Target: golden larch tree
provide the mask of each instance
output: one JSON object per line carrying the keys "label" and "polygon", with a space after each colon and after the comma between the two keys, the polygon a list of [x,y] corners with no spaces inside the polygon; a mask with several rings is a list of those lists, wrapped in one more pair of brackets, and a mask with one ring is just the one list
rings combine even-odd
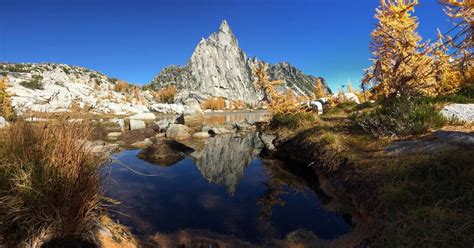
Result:
{"label": "golden larch tree", "polygon": [[320,78],[316,78],[315,83],[315,89],[314,94],[317,99],[319,99],[327,97],[326,93],[324,89]]}
{"label": "golden larch tree", "polygon": [[371,87],[374,94],[386,97],[393,94],[408,95],[415,93],[432,94],[434,87],[432,62],[432,57],[428,56],[429,49],[427,43],[422,43],[421,38],[416,31],[418,27],[418,22],[416,17],[411,14],[414,12],[414,7],[418,4],[418,0],[381,0],[381,6],[377,8],[375,17],[378,21],[376,27],[371,34],[371,43],[370,48],[373,55],[373,64],[363,81]]}
{"label": "golden larch tree", "polygon": [[351,81],[349,79],[346,87],[347,87],[346,91],[347,89],[347,93],[353,93],[353,90],[351,85]]}
{"label": "golden larch tree", "polygon": [[282,94],[277,91],[277,87],[282,84],[282,80],[270,81],[267,74],[267,65],[261,62],[260,61],[254,70],[254,73],[256,78],[254,83],[257,90],[263,92],[263,97],[262,101],[268,103],[270,109],[273,113],[277,114],[281,113],[288,114],[295,114],[299,113],[303,111],[299,104],[299,100],[296,96],[292,90],[288,89]]}
{"label": "golden larch tree", "polygon": [[445,13],[452,18],[459,21],[456,25],[458,32],[452,38],[453,41],[458,41],[458,44],[464,48],[473,48],[474,42],[474,0],[442,0],[441,2],[445,7]]}
{"label": "golden larch tree", "polygon": [[433,48],[432,55],[434,60],[433,67],[434,65],[436,88],[436,94],[447,94],[452,93],[460,87],[462,80],[461,74],[454,62],[454,58],[448,54],[448,49],[443,39],[443,36],[438,29],[438,41],[433,44]]}

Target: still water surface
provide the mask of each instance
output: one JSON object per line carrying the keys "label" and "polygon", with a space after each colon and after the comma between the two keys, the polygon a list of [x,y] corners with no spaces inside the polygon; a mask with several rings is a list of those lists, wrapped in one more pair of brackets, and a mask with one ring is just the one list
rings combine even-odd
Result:
{"label": "still water surface", "polygon": [[[106,185],[107,195],[122,203],[114,207],[111,214],[123,224],[132,227],[134,232],[143,235],[151,235],[157,233],[168,233],[186,229],[200,229],[233,236],[253,242],[260,242],[272,238],[284,238],[289,232],[299,229],[310,230],[320,238],[331,239],[349,232],[350,226],[340,214],[324,210],[324,204],[331,200],[320,191],[317,179],[309,169],[272,159],[262,159],[258,156],[263,146],[256,132],[244,135],[229,134],[213,137],[182,161],[167,167],[149,163],[136,157],[140,150],[127,150],[117,154],[113,157],[135,171],[114,162],[103,170],[108,176],[110,183]],[[300,168],[297,172],[293,168]]]}

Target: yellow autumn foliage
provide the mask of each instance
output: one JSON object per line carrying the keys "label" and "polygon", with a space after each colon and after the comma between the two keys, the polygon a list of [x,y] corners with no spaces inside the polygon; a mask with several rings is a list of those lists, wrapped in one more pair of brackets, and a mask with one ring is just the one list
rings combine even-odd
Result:
{"label": "yellow autumn foliage", "polygon": [[224,110],[225,108],[225,100],[222,98],[211,98],[204,100],[201,105],[201,107],[204,109],[217,110]]}
{"label": "yellow autumn foliage", "polygon": [[434,93],[435,85],[433,69],[433,61],[432,57],[428,55],[429,51],[427,43],[422,43],[421,38],[416,31],[418,27],[418,22],[416,17],[411,14],[414,12],[414,7],[418,4],[418,0],[381,0],[381,6],[377,8],[375,17],[379,22],[371,34],[372,39],[370,48],[373,55],[373,65],[366,74],[363,83],[368,84],[374,94],[378,96],[387,97],[394,94],[408,95],[418,93],[430,95]]}
{"label": "yellow autumn foliage", "polygon": [[159,90],[154,92],[154,97],[156,101],[163,103],[172,103],[174,102],[174,98],[177,92],[177,90],[175,86],[173,85],[168,85],[168,86]]}
{"label": "yellow autumn foliage", "polygon": [[460,47],[467,49],[472,49],[474,44],[474,0],[442,0],[442,3],[445,7],[445,13],[452,18],[459,21],[457,25],[458,32],[453,38],[454,42],[460,39],[459,43]]}
{"label": "yellow autumn foliage", "polygon": [[315,84],[315,91],[314,93],[316,98],[318,99],[327,97],[326,93],[324,89],[320,78],[317,78]]}
{"label": "yellow autumn foliage", "polygon": [[0,78],[0,116],[3,116],[6,120],[11,121],[12,121],[16,119],[16,114],[11,103],[11,101],[10,97],[6,91],[7,79],[6,77],[2,77],[4,78]]}
{"label": "yellow autumn foliage", "polygon": [[270,81],[267,74],[267,65],[261,62],[254,68],[254,73],[256,77],[255,84],[256,88],[263,93],[263,97],[262,101],[267,102],[271,111],[275,114],[297,114],[305,111],[300,107],[299,102],[305,99],[297,97],[292,90],[288,90],[283,93],[279,93],[276,88],[277,87],[282,84],[282,80]]}

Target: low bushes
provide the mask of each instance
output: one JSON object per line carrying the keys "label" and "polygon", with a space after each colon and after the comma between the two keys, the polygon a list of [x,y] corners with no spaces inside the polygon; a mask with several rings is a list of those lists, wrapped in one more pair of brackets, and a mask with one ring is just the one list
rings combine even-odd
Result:
{"label": "low bushes", "polygon": [[16,246],[21,243],[33,240],[46,231],[54,232],[54,238],[64,238],[81,236],[91,230],[100,208],[100,181],[99,168],[106,160],[93,154],[87,146],[86,140],[90,134],[90,128],[70,123],[66,121],[58,121],[49,123],[35,124],[18,121],[8,127],[0,130],[0,237],[3,236],[8,243]]}
{"label": "low bushes", "polygon": [[24,81],[19,84],[27,88],[37,90],[35,89],[42,90],[44,89],[43,82],[42,84],[43,77],[39,75],[34,75],[32,79],[28,81]]}
{"label": "low bushes", "polygon": [[429,129],[441,127],[447,123],[447,121],[432,104],[419,103],[415,100],[399,99],[391,99],[385,101],[380,107],[372,111],[356,114],[354,117],[356,124],[364,130],[376,137],[396,135],[402,135],[421,134],[428,131]]}
{"label": "low bushes", "polygon": [[303,126],[309,122],[315,122],[316,118],[314,114],[302,112],[303,113],[294,113],[296,114],[288,113],[275,113],[272,118],[271,122],[271,126],[275,128],[282,127],[284,127],[294,129],[298,128]]}

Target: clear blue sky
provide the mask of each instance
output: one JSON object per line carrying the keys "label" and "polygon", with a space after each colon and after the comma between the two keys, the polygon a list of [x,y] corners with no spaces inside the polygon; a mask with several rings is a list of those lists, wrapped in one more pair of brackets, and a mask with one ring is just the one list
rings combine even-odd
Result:
{"label": "clear blue sky", "polygon": [[[0,0],[0,61],[19,62],[53,62],[84,66],[133,83],[142,84],[149,82],[161,69],[170,64],[185,64],[200,39],[217,30],[222,20],[226,18],[238,39],[241,47],[250,57],[256,56],[271,63],[287,61],[306,73],[325,77],[333,90],[350,79],[354,85],[362,78],[363,69],[370,65],[369,36],[374,26],[374,10],[379,0],[191,0],[24,0]],[[416,12],[421,23],[419,31],[424,38],[436,38],[436,28],[447,31],[451,23],[435,0],[421,0]]]}

